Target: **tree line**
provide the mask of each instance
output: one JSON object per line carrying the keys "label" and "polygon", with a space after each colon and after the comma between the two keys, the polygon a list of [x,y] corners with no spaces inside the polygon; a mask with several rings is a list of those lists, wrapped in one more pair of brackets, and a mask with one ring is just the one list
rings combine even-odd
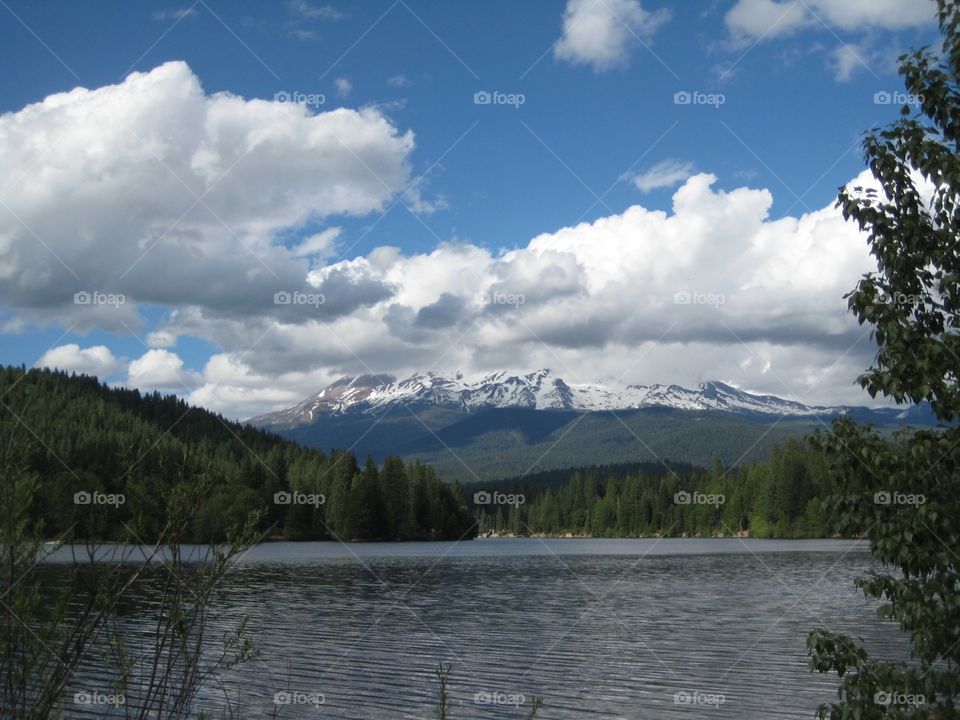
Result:
{"label": "tree line", "polygon": [[523,504],[477,504],[473,493],[484,489],[444,483],[431,466],[390,456],[380,465],[368,458],[362,467],[350,451],[322,452],[192,406],[175,397],[110,387],[93,378],[48,370],[0,367],[0,430],[6,438],[16,427],[26,448],[26,468],[41,480],[29,511],[48,536],[115,540],[133,535],[151,543],[168,521],[173,489],[183,484],[197,487],[202,499],[192,513],[186,539],[197,542],[219,542],[256,514],[256,528],[266,535],[293,540],[416,540],[473,538],[477,532],[614,537],[730,535],[740,533],[760,537],[821,537],[829,534],[820,500],[828,493],[822,456],[806,443],[790,441],[767,462],[727,470],[718,462],[709,470],[682,463],[636,463],[543,473],[523,479],[504,480],[489,488],[524,496]]}
{"label": "tree line", "polygon": [[692,466],[645,467],[638,471],[628,466],[567,471],[568,482],[562,487],[541,489],[518,480],[506,481],[488,489],[471,487],[481,533],[532,534],[613,537],[746,535],[771,538],[824,537],[832,532],[822,508],[823,499],[831,490],[823,454],[807,443],[793,440],[774,450],[769,461],[726,470],[719,461],[709,470]]}
{"label": "tree line", "polygon": [[255,514],[260,532],[290,539],[455,539],[472,536],[473,521],[460,485],[445,485],[433,470],[420,462],[405,463],[398,458],[387,458],[381,469],[369,459],[362,469],[353,454],[343,450],[324,453],[189,405],[176,397],[109,387],[95,378],[48,370],[0,367],[0,434],[23,446],[25,470],[39,477],[38,489],[29,500],[30,518],[42,525],[44,536],[115,540],[133,535],[143,542],[153,542],[168,523],[175,488],[186,484],[202,491],[185,539],[196,542],[220,541]]}

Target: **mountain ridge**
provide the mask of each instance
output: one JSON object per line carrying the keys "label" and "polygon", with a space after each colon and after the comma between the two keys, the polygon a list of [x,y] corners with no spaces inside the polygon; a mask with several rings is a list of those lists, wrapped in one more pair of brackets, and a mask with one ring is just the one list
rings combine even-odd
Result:
{"label": "mountain ridge", "polygon": [[342,377],[295,405],[251,418],[247,422],[261,428],[289,429],[311,424],[323,416],[352,415],[377,415],[393,406],[449,408],[468,413],[495,408],[522,408],[547,411],[561,410],[583,412],[630,410],[661,407],[682,410],[716,410],[735,414],[804,418],[835,416],[854,411],[878,413],[881,418],[891,420],[908,417],[905,411],[894,408],[871,409],[862,407],[808,405],[776,396],[750,393],[719,381],[703,382],[693,389],[674,384],[628,385],[619,390],[600,384],[570,384],[546,367],[526,374],[518,375],[502,371],[490,373],[472,381],[457,373],[451,375],[434,372],[415,373],[401,380],[391,375],[366,374]]}

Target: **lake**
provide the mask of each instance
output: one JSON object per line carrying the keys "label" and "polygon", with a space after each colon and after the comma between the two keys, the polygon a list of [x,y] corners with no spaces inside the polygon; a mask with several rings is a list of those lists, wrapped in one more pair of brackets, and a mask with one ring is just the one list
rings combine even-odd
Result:
{"label": "lake", "polygon": [[[863,542],[834,540],[780,541],[725,539],[598,540],[489,539],[458,543],[267,543],[251,549],[224,583],[216,624],[226,631],[246,614],[261,657],[225,675],[223,690],[212,688],[203,700],[207,710],[221,707],[224,690],[242,709],[241,717],[376,719],[432,718],[437,685],[434,673],[438,663],[450,664],[451,719],[525,718],[534,695],[544,697],[543,719],[616,718],[812,718],[818,703],[836,699],[837,678],[809,673],[804,641],[810,628],[825,627],[863,637],[869,648],[889,657],[906,655],[907,641],[894,625],[876,620],[875,605],[853,586],[854,579],[876,567]],[[149,631],[147,619],[130,610],[124,620],[131,639]],[[96,668],[86,667],[75,687],[96,691]],[[88,706],[69,706],[67,717],[91,712]]]}

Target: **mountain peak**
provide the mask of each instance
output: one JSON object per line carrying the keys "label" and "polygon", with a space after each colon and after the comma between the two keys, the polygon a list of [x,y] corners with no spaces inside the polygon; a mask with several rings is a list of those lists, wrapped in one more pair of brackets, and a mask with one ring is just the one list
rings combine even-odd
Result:
{"label": "mountain peak", "polygon": [[342,376],[329,385],[324,389],[348,387],[364,388],[373,387],[384,384],[394,382],[396,378],[394,376],[386,374],[363,374],[356,376]]}

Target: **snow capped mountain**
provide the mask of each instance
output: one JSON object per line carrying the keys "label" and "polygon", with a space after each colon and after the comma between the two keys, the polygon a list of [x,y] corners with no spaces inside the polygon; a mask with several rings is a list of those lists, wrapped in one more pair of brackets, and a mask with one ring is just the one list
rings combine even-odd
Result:
{"label": "snow capped mountain", "polygon": [[471,382],[458,373],[452,376],[431,372],[413,375],[400,381],[385,375],[365,375],[341,378],[314,395],[287,409],[252,418],[249,422],[260,427],[290,428],[310,424],[321,414],[377,414],[393,404],[414,407],[438,406],[470,412],[490,408],[522,408],[542,410],[603,411],[660,407],[689,410],[717,410],[740,414],[757,413],[778,416],[786,415],[797,417],[840,414],[847,409],[806,405],[769,395],[754,395],[719,382],[706,382],[691,390],[677,385],[631,385],[619,390],[595,384],[569,384],[546,368],[524,375],[511,375],[505,372],[492,373]]}
{"label": "snow capped mountain", "polygon": [[770,395],[756,395],[742,391],[721,382],[714,381],[701,384],[694,390],[675,385],[629,386],[627,391],[636,391],[639,395],[638,401],[629,407],[659,406],[695,410],[703,410],[710,409],[737,412],[769,413],[777,415],[806,416],[828,414],[840,412],[843,408],[832,408],[820,406],[809,406]]}
{"label": "snow capped mountain", "polygon": [[342,377],[316,394],[289,408],[250,419],[251,423],[260,426],[274,425],[283,426],[291,426],[311,423],[317,414],[326,413],[331,414],[345,412],[351,407],[364,402],[376,388],[393,383],[394,377],[387,375],[363,375],[355,377]]}

